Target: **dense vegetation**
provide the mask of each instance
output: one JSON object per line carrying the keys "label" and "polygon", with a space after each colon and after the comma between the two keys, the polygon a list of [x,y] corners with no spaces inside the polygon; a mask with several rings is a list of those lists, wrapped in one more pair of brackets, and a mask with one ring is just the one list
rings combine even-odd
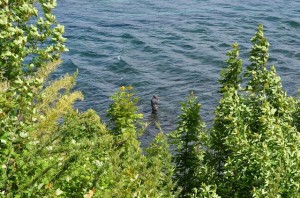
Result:
{"label": "dense vegetation", "polygon": [[[233,44],[233,49],[227,53],[228,59],[221,73],[220,88],[221,99],[215,110],[215,117],[211,127],[207,128],[200,115],[200,104],[192,92],[181,105],[181,113],[178,117],[177,129],[167,137],[160,131],[148,148],[141,149],[138,139],[147,124],[141,122],[143,115],[138,113],[137,104],[138,100],[134,95],[132,87],[121,87],[119,92],[112,95],[112,103],[107,112],[109,123],[105,124],[93,110],[79,112],[71,106],[77,100],[82,100],[83,96],[80,92],[72,91],[77,73],[65,76],[50,82],[48,77],[61,62],[60,53],[67,51],[63,36],[64,28],[57,23],[52,11],[56,5],[55,0],[1,0],[0,5],[0,154],[0,196],[5,197],[183,197],[300,197],[300,191],[300,102],[298,98],[287,96],[282,86],[280,78],[276,73],[275,66],[267,66],[269,44],[263,34],[263,26],[259,25],[257,32],[251,40],[253,45],[250,55],[250,63],[243,72],[243,64],[239,56],[239,44]],[[173,156],[170,152],[169,143],[174,150]]]}

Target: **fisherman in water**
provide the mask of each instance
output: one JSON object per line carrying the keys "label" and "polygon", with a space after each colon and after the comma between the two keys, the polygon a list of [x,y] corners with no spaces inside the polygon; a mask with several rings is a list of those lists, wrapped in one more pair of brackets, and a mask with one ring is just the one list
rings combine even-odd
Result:
{"label": "fisherman in water", "polygon": [[155,94],[151,100],[152,114],[157,114],[159,101],[159,97],[156,95]]}

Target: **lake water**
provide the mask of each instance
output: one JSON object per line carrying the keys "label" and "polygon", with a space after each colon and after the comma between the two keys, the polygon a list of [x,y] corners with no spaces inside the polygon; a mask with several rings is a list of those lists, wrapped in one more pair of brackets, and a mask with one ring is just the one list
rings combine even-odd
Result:
{"label": "lake water", "polygon": [[[71,73],[79,69],[76,88],[84,93],[86,99],[75,106],[82,110],[93,108],[105,119],[106,110],[111,102],[109,96],[123,85],[132,85],[140,99],[139,106],[140,112],[144,113],[145,119],[149,118],[151,113],[150,100],[153,94],[159,95],[161,100],[158,118],[164,131],[168,133],[175,128],[176,118],[180,111],[179,101],[184,101],[190,91],[194,91],[203,106],[201,114],[204,120],[210,123],[213,117],[213,111],[217,104],[219,97],[217,93],[219,73],[226,59],[226,54],[233,42],[238,42],[241,49],[241,56],[244,60],[244,67],[248,64],[249,53],[251,46],[250,40],[260,23],[265,26],[265,35],[270,43],[270,63],[275,65],[289,95],[296,95],[300,84],[300,73],[299,69],[300,61],[300,1],[267,0],[263,1],[259,0],[145,0],[59,0],[55,13],[59,22],[65,26],[67,42],[66,44],[70,51],[63,56],[64,62],[55,75],[59,76],[67,72]],[[145,141],[153,136],[150,131]]]}

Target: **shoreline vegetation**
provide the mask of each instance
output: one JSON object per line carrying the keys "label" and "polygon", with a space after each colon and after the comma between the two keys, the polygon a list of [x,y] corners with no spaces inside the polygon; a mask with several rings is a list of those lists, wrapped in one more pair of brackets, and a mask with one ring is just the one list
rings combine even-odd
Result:
{"label": "shoreline vegetation", "polygon": [[64,34],[64,27],[58,23],[52,11],[56,6],[56,0],[32,0],[14,1],[2,0],[0,4],[0,163],[0,197],[7,197],[203,197],[300,197],[300,98],[288,96],[282,86],[280,77],[276,73],[275,66],[268,66],[268,55],[269,44],[263,33],[263,25],[258,25],[257,31],[251,40],[250,64],[245,66],[239,56],[240,49],[237,43],[233,44],[220,75],[219,90],[221,97],[214,112],[215,118],[207,128],[200,115],[201,105],[193,93],[187,93],[186,101],[182,102],[176,130],[167,135],[158,127],[159,132],[147,148],[142,149],[138,139],[148,124],[142,122],[143,115],[139,113],[136,105],[138,101],[131,86],[123,86],[111,96],[112,102],[107,111],[109,122],[104,123],[93,109],[81,112],[73,108],[74,102],[84,98],[82,93],[73,90],[78,72],[67,74],[58,79],[48,82],[48,76],[61,64],[60,55],[66,51]]}

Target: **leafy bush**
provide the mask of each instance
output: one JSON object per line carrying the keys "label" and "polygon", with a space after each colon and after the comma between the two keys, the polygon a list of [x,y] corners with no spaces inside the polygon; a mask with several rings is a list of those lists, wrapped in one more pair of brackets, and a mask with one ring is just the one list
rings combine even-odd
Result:
{"label": "leafy bush", "polygon": [[[140,120],[143,115],[138,113],[137,102],[131,87],[121,87],[119,92],[112,95],[112,102],[107,113],[110,120],[107,128],[95,111],[78,112],[72,106],[76,100],[82,100],[83,96],[79,91],[71,91],[75,84],[77,73],[46,83],[48,77],[61,62],[59,55],[66,50],[63,36],[64,28],[56,22],[52,10],[56,5],[56,0],[30,0],[14,1],[2,0],[0,4],[0,163],[0,194],[4,197],[179,197],[299,197],[300,193],[300,138],[299,134],[300,112],[299,98],[288,97],[282,86],[281,81],[274,66],[267,67],[269,44],[263,34],[263,25],[259,26],[256,34],[251,40],[253,46],[250,55],[250,62],[243,74],[238,44],[234,44],[232,50],[227,53],[228,59],[221,73],[220,87],[221,99],[215,111],[215,117],[211,128],[207,130],[199,114],[201,105],[196,101],[196,97],[192,93],[182,105],[177,128],[170,136],[176,150],[171,157],[166,136],[160,131],[148,148],[142,149],[138,140],[143,128]],[[242,79],[247,86],[241,86]]]}
{"label": "leafy bush", "polygon": [[[84,99],[80,92],[72,91],[77,74],[65,76],[52,82],[46,84],[47,78],[61,62],[59,58],[60,53],[67,50],[62,43],[66,40],[62,36],[64,27],[56,23],[52,10],[56,6],[56,1],[50,0],[26,1],[1,1],[0,24],[1,28],[0,37],[1,48],[0,65],[0,140],[0,153],[1,169],[0,192],[3,197],[132,197],[146,196],[157,197],[166,195],[172,196],[172,166],[169,161],[162,161],[170,156],[164,135],[159,135],[155,141],[148,150],[148,156],[144,155],[137,139],[138,134],[137,121],[143,116],[137,113],[136,98],[129,92],[131,88],[121,87],[121,91],[112,96],[113,102],[107,114],[111,117],[112,126],[109,130],[96,113],[92,110],[80,113],[72,107],[74,101]],[[38,5],[42,9],[36,9]]]}
{"label": "leafy bush", "polygon": [[233,51],[229,52],[228,67],[224,71],[221,90],[222,96],[220,103],[215,112],[216,116],[211,134],[210,151],[210,163],[215,169],[217,192],[221,197],[275,197],[279,196],[286,197],[298,197],[300,192],[299,179],[300,174],[299,167],[300,163],[298,154],[299,152],[299,133],[293,120],[295,101],[292,97],[287,97],[285,92],[282,87],[280,79],[276,74],[274,65],[267,69],[268,51],[269,44],[263,34],[263,26],[260,25],[256,34],[251,40],[253,44],[250,61],[252,62],[247,68],[245,75],[248,81],[245,89],[234,83],[228,83],[226,76],[240,76],[241,61],[237,60],[238,50],[237,44],[233,46]]}
{"label": "leafy bush", "polygon": [[204,133],[204,129],[205,125],[201,118],[199,114],[201,105],[196,101],[196,97],[191,93],[188,97],[186,102],[181,103],[181,114],[177,117],[179,118],[177,130],[176,130],[170,134],[171,142],[176,148],[174,152],[173,161],[176,165],[174,178],[177,183],[177,188],[181,190],[180,197],[186,197],[193,192],[193,188],[199,188],[201,184],[201,175],[199,175],[200,170],[203,156],[203,151],[201,145],[203,139]]}

